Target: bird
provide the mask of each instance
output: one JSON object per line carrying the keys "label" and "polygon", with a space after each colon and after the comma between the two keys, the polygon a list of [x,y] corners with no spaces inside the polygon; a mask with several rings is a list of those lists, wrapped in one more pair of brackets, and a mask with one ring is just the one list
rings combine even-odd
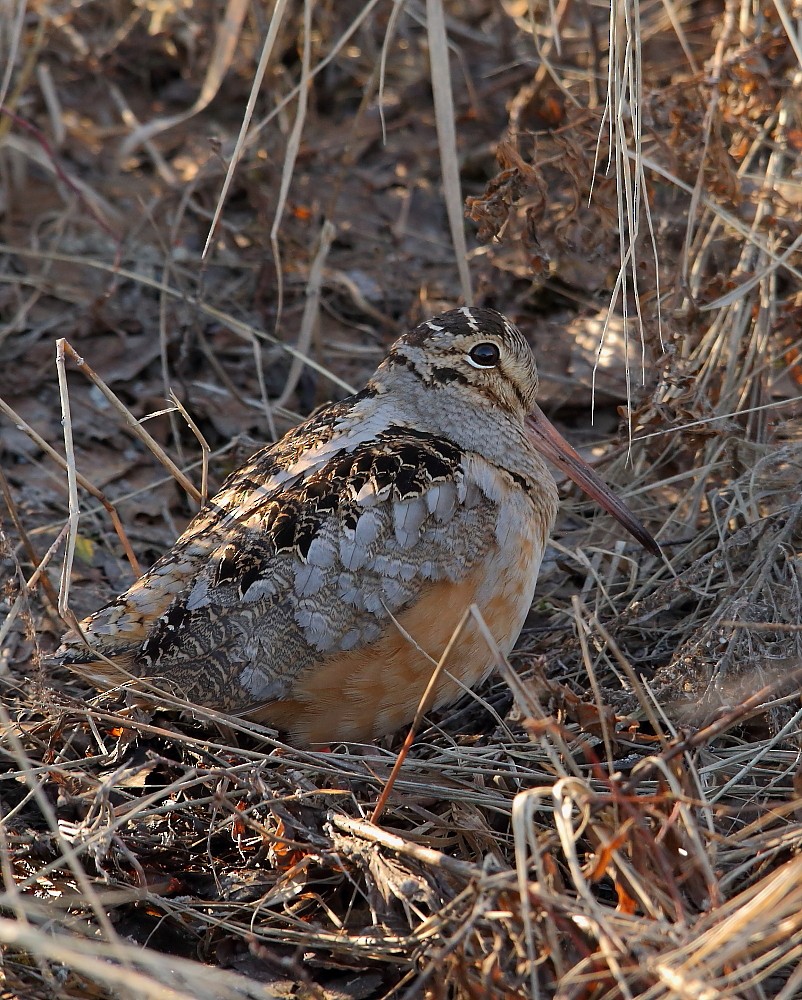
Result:
{"label": "bird", "polygon": [[[512,650],[532,603],[538,573],[558,509],[558,490],[546,459],[575,481],[653,554],[661,552],[654,538],[551,424],[535,402],[539,377],[534,356],[519,328],[494,309],[463,306],[426,320],[399,338],[362,390],[322,407],[274,443],[266,445],[229,476],[170,549],[124,593],[72,627],[53,658],[103,690],[134,681],[157,703],[160,691],[195,705],[249,718],[276,729],[295,745],[367,742],[395,732],[413,719],[429,678],[468,608],[475,604],[504,656]],[[476,620],[466,620],[435,687],[431,708],[446,707],[488,675],[495,660]]]}

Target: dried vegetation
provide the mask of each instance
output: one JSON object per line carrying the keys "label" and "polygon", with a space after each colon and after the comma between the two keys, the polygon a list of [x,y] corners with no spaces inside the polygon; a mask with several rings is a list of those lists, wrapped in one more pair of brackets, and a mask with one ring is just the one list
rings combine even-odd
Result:
{"label": "dried vegetation", "polygon": [[[508,997],[789,1000],[802,995],[802,789],[799,766],[802,306],[802,42],[798,10],[783,2],[622,3],[588,4],[511,1],[448,3],[442,35],[437,2],[249,5],[245,2],[54,4],[18,1],[2,7],[0,354],[3,592],[0,868],[3,997],[337,998]],[[461,299],[469,270],[476,301],[504,309],[530,335],[542,362],[544,403],[592,453],[665,545],[665,565],[612,535],[609,523],[568,501],[519,650],[486,687],[421,731],[377,823],[369,821],[400,743],[313,753],[286,747],[261,728],[200,712],[145,711],[41,667],[63,628],[59,613],[90,611],[131,581],[130,556],[146,565],[168,546],[196,507],[206,440],[213,485],[254,445],[368,374],[399,329]],[[464,201],[470,269],[459,268],[452,231]],[[191,481],[187,491],[162,464],[168,454]],[[72,472],[81,520],[68,516]],[[55,365],[57,337],[74,348]],[[65,545],[73,565],[59,584]]]}

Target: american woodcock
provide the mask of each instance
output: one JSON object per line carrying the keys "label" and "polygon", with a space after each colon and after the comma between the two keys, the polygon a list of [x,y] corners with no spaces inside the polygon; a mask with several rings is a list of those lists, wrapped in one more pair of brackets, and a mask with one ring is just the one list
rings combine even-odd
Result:
{"label": "american woodcock", "polygon": [[[367,385],[355,395],[324,407],[234,472],[167,553],[125,593],[80,623],[83,636],[68,632],[56,657],[104,689],[140,677],[156,701],[160,689],[202,706],[255,718],[288,733],[294,743],[369,740],[410,723],[435,666],[468,607],[476,604],[502,652],[508,654],[522,629],[558,505],[557,488],[543,455],[558,466],[653,552],[660,552],[654,539],[550,424],[534,402],[539,379],[533,354],[518,329],[495,310],[463,307],[425,322],[398,340]],[[433,707],[446,705],[487,676],[494,658],[472,619],[461,633],[436,690]]]}

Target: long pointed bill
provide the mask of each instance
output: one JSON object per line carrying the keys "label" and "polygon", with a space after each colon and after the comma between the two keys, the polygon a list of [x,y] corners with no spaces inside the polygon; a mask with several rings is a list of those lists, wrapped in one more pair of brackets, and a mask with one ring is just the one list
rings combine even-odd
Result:
{"label": "long pointed bill", "polygon": [[660,556],[661,551],[656,541],[620,498],[616,496],[604,482],[561,435],[536,404],[524,422],[534,448],[584,490],[586,494],[614,517],[651,553]]}

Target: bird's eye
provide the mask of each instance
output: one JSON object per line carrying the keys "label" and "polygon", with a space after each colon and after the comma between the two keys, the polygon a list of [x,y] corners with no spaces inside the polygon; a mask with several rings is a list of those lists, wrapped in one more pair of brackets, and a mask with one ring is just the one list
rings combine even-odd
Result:
{"label": "bird's eye", "polygon": [[476,345],[472,348],[468,355],[467,360],[473,367],[483,369],[492,368],[496,366],[500,359],[500,352],[498,347],[495,343],[489,342],[484,342]]}

